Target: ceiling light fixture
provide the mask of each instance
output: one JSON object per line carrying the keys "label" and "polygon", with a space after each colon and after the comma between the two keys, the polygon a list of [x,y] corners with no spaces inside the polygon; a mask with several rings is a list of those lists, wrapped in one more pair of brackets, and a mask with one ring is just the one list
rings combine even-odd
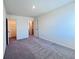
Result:
{"label": "ceiling light fixture", "polygon": [[35,5],[33,5],[33,8],[35,8]]}

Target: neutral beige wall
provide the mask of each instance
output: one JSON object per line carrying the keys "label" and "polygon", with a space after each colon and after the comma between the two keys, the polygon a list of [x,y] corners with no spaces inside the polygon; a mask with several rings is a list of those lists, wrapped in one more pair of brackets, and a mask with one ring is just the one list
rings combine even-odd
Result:
{"label": "neutral beige wall", "polygon": [[65,5],[50,12],[43,15],[40,15],[38,18],[38,27],[39,31],[38,29],[39,35],[39,37],[47,40],[53,42],[64,46],[70,48],[75,49],[74,45],[75,46],[74,42],[75,44],[75,33],[74,29],[75,27],[74,20],[75,16],[74,9],[74,2],[71,3],[66,5]]}
{"label": "neutral beige wall", "polygon": [[6,45],[6,11],[4,5],[3,7],[3,55],[5,53]]}

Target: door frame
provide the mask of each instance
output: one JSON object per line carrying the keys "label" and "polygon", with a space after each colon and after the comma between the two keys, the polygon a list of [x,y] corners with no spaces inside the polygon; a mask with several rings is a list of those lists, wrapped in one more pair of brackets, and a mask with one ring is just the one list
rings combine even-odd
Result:
{"label": "door frame", "polygon": [[8,19],[6,17],[6,44],[7,46],[9,42],[8,39]]}

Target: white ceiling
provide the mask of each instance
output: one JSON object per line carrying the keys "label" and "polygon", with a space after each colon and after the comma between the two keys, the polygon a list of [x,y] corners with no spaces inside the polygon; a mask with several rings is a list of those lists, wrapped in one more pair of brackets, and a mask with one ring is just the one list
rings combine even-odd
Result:
{"label": "white ceiling", "polygon": [[[22,16],[36,16],[50,11],[61,6],[71,2],[75,0],[4,0],[4,2],[7,14],[15,15]],[[34,3],[36,7],[35,9],[32,8]]]}

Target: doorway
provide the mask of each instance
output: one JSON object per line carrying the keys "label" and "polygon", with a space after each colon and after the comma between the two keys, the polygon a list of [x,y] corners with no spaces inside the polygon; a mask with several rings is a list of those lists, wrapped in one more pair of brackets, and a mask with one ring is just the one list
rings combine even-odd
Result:
{"label": "doorway", "polygon": [[34,20],[29,20],[29,36],[34,36]]}
{"label": "doorway", "polygon": [[8,41],[8,19],[6,17],[6,44],[7,46],[9,42]]}
{"label": "doorway", "polygon": [[7,26],[8,24],[7,28],[8,26],[8,41],[9,43],[15,41],[16,39],[16,21],[14,19],[10,18],[7,20]]}

